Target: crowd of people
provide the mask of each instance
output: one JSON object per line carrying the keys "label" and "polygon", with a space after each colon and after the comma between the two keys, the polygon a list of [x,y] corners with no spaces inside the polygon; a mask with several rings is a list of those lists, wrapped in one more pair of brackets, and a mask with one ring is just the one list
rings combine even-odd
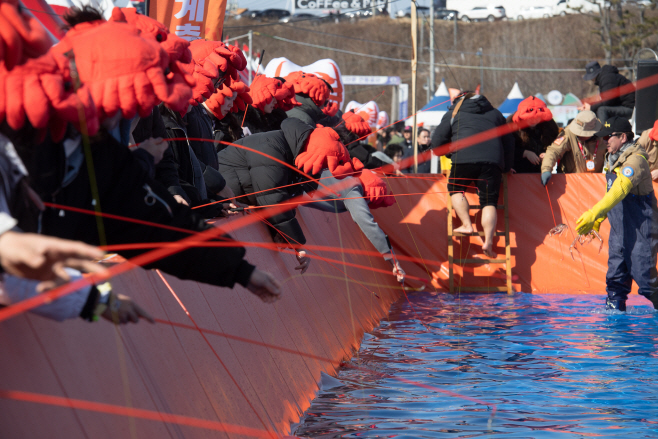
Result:
{"label": "crowd of people", "polygon": [[[330,98],[332,87],[319,76],[299,71],[275,79],[258,74],[250,85],[241,82],[239,73],[246,68],[246,58],[236,46],[201,39],[189,42],[169,33],[165,26],[130,9],[115,8],[109,21],[92,7],[71,8],[64,18],[69,25],[65,36],[55,45],[34,17],[23,12],[16,0],[1,0],[7,24],[0,33],[0,223],[0,305],[10,305],[82,276],[82,272],[103,273],[101,246],[118,244],[165,243],[217,229],[212,240],[233,243],[227,246],[191,246],[145,265],[178,277],[231,288],[238,283],[267,303],[278,299],[282,290],[275,277],[246,261],[244,248],[221,230],[221,221],[206,221],[277,206],[292,206],[263,217],[275,247],[293,249],[301,275],[310,268],[305,234],[296,217],[297,206],[349,214],[390,267],[398,282],[404,283],[405,274],[385,234],[370,211],[396,202],[380,171],[403,175],[412,171],[412,128],[397,124],[381,135],[374,146],[365,141],[373,130],[355,111],[342,113]],[[621,310],[633,278],[641,285],[640,292],[658,304],[655,260],[658,244],[651,178],[658,178],[658,127],[644,133],[636,145],[632,130],[623,124],[627,98],[585,109],[561,132],[544,102],[531,96],[506,120],[483,95],[467,92],[457,96],[435,132],[422,127],[415,133],[419,153],[425,152],[507,125],[518,129],[448,153],[452,162],[448,183],[453,205],[463,224],[455,231],[473,233],[464,187],[473,185],[478,188],[484,234],[483,253],[492,258],[497,202],[503,172],[536,173],[545,186],[555,172],[609,172],[609,195],[579,219],[579,233],[597,230],[606,217],[621,230],[629,226],[628,214],[645,233],[631,244],[623,234],[609,241],[620,251],[610,262],[609,305]],[[32,311],[56,320],[78,317],[91,321],[103,318],[118,323],[152,320],[147,311],[106,282],[87,286]],[[588,65],[588,75],[602,85],[624,82],[610,76],[614,70]],[[129,259],[148,251],[128,246],[118,253]],[[429,172],[429,159],[418,163],[418,172]]]}
{"label": "crowd of people", "polygon": [[[105,273],[100,246],[172,242],[217,229],[212,240],[232,243],[227,246],[190,246],[144,266],[186,279],[232,288],[238,283],[267,303],[278,299],[282,290],[275,277],[247,262],[243,246],[221,231],[221,221],[206,221],[293,201],[301,205],[338,213],[347,211],[386,261],[400,283],[406,277],[384,233],[369,210],[395,203],[386,182],[370,169],[382,167],[372,148],[360,143],[368,125],[354,112],[342,114],[330,99],[331,85],[314,74],[295,72],[282,79],[258,75],[249,86],[239,80],[247,63],[241,49],[221,42],[201,40],[189,42],[170,33],[164,25],[129,8],[115,8],[108,21],[94,7],[71,8],[64,18],[68,25],[65,36],[54,46],[45,29],[14,0],[2,0],[3,28],[0,34],[0,231],[0,305],[8,306],[90,273]],[[78,317],[91,321],[102,317],[116,323],[152,320],[147,311],[105,282],[85,287],[31,310],[54,320]],[[261,218],[272,234],[273,247],[293,249],[302,275],[311,265],[304,234],[295,216],[296,207]],[[129,246],[117,252],[128,260],[148,250]]]}

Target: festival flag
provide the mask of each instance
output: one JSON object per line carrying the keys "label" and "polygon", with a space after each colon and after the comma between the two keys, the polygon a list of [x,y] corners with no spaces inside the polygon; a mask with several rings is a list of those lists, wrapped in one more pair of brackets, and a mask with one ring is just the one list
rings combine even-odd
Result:
{"label": "festival flag", "polygon": [[149,7],[149,16],[159,21],[167,26],[171,32],[189,41],[201,38],[216,41],[221,41],[224,18],[227,4],[226,0],[151,0]]}

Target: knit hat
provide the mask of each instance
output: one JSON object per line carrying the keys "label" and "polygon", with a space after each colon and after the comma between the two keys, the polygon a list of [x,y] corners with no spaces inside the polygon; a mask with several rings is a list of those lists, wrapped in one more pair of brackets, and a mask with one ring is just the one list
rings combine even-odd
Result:
{"label": "knit hat", "polygon": [[384,180],[368,169],[363,169],[358,177],[364,189],[364,194],[369,206],[371,209],[392,206],[395,202],[395,198],[390,190]]}
{"label": "knit hat", "polygon": [[327,104],[322,110],[323,113],[328,116],[334,116],[338,113],[339,107],[338,102],[334,101],[329,101]]}
{"label": "knit hat", "polygon": [[229,112],[245,111],[246,105],[252,103],[251,98],[248,93],[249,92],[249,88],[245,83],[233,81],[229,86],[225,86],[215,91],[204,103],[208,109],[218,120],[222,120],[226,115],[222,115],[221,108],[227,97],[231,97],[235,93],[237,93],[233,105],[229,110]]}
{"label": "knit hat", "polygon": [[581,111],[571,123],[567,127],[571,133],[577,136],[584,137],[592,137],[601,129],[602,123],[597,118],[594,112],[588,110],[586,111]]}
{"label": "knit hat", "polygon": [[649,136],[651,140],[658,141],[658,119],[654,124],[653,128],[652,129],[649,133]]}
{"label": "knit hat", "polygon": [[354,113],[354,110],[343,113],[342,118],[345,123],[345,127],[350,131],[357,135],[358,137],[362,137],[371,134],[371,129],[368,123],[359,115]]}
{"label": "knit hat", "polygon": [[167,53],[172,62],[179,61],[185,64],[190,63],[192,59],[192,55],[189,48],[190,44],[187,40],[181,38],[174,34],[171,34],[165,25],[152,18],[138,13],[135,8],[123,8],[115,7],[112,12],[109,22],[126,22],[140,30],[142,38],[153,39],[160,43]]}
{"label": "knit hat", "polygon": [[551,112],[547,107],[546,103],[534,96],[530,96],[519,103],[517,110],[513,116],[513,122],[520,123],[523,121],[533,125],[551,120],[553,116]]}
{"label": "knit hat", "polygon": [[254,106],[263,112],[265,107],[270,104],[273,97],[277,102],[277,107],[283,103],[288,98],[294,98],[294,90],[288,85],[278,78],[271,78],[261,74],[255,77],[251,84],[249,93],[251,97]]}
{"label": "knit hat", "polygon": [[326,82],[314,74],[313,74],[300,71],[291,73],[285,78],[287,82],[290,82],[294,88],[295,94],[304,94],[310,97],[317,106],[320,107],[324,105],[331,92]]}
{"label": "knit hat", "polygon": [[0,0],[0,70],[3,66],[7,70],[12,70],[14,67],[23,63],[29,58],[34,58],[45,54],[52,45],[52,41],[44,27],[33,17],[19,10],[18,0]]}
{"label": "knit hat", "polygon": [[340,178],[356,171],[355,169],[360,163],[353,165],[350,159],[350,154],[340,141],[338,134],[333,129],[317,125],[317,128],[311,133],[303,150],[295,159],[295,165],[304,172],[312,175],[320,173],[324,168],[328,168],[334,177]]}
{"label": "knit hat", "polygon": [[30,60],[8,72],[0,72],[0,122],[6,120],[10,128],[20,130],[28,120],[33,127],[41,131],[43,136],[48,128],[53,141],[60,141],[63,137],[69,122],[81,130],[81,125],[85,125],[88,134],[93,135],[98,131],[99,123],[95,105],[88,88],[83,86],[75,90],[70,69],[62,69],[51,54],[47,53],[41,57]]}
{"label": "knit hat", "polygon": [[190,49],[192,53],[193,62],[185,66],[187,72],[193,75],[197,85],[193,89],[193,96],[190,104],[195,105],[210,97],[214,92],[216,88],[214,82],[220,76],[220,72],[224,74],[226,84],[230,83],[230,79],[238,80],[238,71],[244,70],[246,66],[246,59],[241,51],[237,47],[224,44],[216,41],[194,40],[190,45]]}
{"label": "knit hat", "polygon": [[66,36],[52,51],[57,55],[58,62],[69,63],[62,51],[72,51],[80,81],[89,86],[101,118],[110,117],[121,109],[124,118],[131,118],[138,114],[143,117],[149,114],[154,106],[163,102],[170,108],[176,111],[186,108],[191,92],[182,75],[169,71],[169,58],[158,42],[142,38],[136,28],[126,23],[106,22],[80,33]]}

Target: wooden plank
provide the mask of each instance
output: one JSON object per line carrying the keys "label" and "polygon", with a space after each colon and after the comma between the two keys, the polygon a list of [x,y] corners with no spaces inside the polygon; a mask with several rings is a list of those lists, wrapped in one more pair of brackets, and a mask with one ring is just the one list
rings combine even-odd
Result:
{"label": "wooden plank", "polygon": [[[480,205],[473,205],[468,207],[470,208],[468,209],[473,210],[478,210],[482,208],[482,206]],[[497,205],[496,208],[499,209],[505,209],[505,205],[504,204],[502,205]]]}
{"label": "wooden plank", "polygon": [[453,235],[453,227],[452,208],[451,197],[448,193],[447,200],[447,211],[448,219],[447,217],[448,245],[449,273],[449,292],[454,294],[454,277],[453,266],[454,262]]}
{"label": "wooden plank", "polygon": [[506,292],[508,287],[504,286],[490,286],[488,287],[468,287],[462,288],[462,292],[466,293],[471,292]]}
{"label": "wooden plank", "polygon": [[[451,236],[457,237],[470,236],[484,236],[484,232],[474,232],[469,234],[463,233],[461,233],[457,232],[459,233],[455,233]],[[506,236],[504,232],[496,232],[495,231],[494,236]]]}
{"label": "wooden plank", "polygon": [[511,258],[510,238],[509,233],[509,213],[508,190],[508,180],[507,175],[503,175],[504,197],[504,210],[505,232],[506,256],[506,279],[507,291],[508,295],[513,293],[512,286]]}
{"label": "wooden plank", "polygon": [[454,259],[454,263],[457,264],[476,264],[485,263],[500,264],[504,264],[506,261],[506,259]]}

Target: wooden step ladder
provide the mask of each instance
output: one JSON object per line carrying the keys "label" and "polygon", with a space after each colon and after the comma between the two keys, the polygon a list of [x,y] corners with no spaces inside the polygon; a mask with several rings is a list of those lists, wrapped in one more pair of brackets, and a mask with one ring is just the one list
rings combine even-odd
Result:
{"label": "wooden step ladder", "polygon": [[[508,186],[507,175],[503,175],[503,205],[497,205],[496,209],[504,209],[504,232],[496,231],[493,236],[505,236],[505,259],[466,259],[454,258],[454,237],[473,236],[485,236],[483,231],[470,234],[458,233],[454,233],[453,228],[453,210],[450,195],[447,200],[448,222],[447,220],[448,236],[449,278],[449,287],[450,293],[455,293],[454,276],[454,265],[475,264],[506,264],[506,286],[476,287],[465,287],[461,284],[459,289],[471,292],[498,292],[505,291],[509,294],[513,294],[512,285],[511,263],[510,261],[511,255],[509,233]],[[480,205],[470,206],[470,210],[482,209]]]}

